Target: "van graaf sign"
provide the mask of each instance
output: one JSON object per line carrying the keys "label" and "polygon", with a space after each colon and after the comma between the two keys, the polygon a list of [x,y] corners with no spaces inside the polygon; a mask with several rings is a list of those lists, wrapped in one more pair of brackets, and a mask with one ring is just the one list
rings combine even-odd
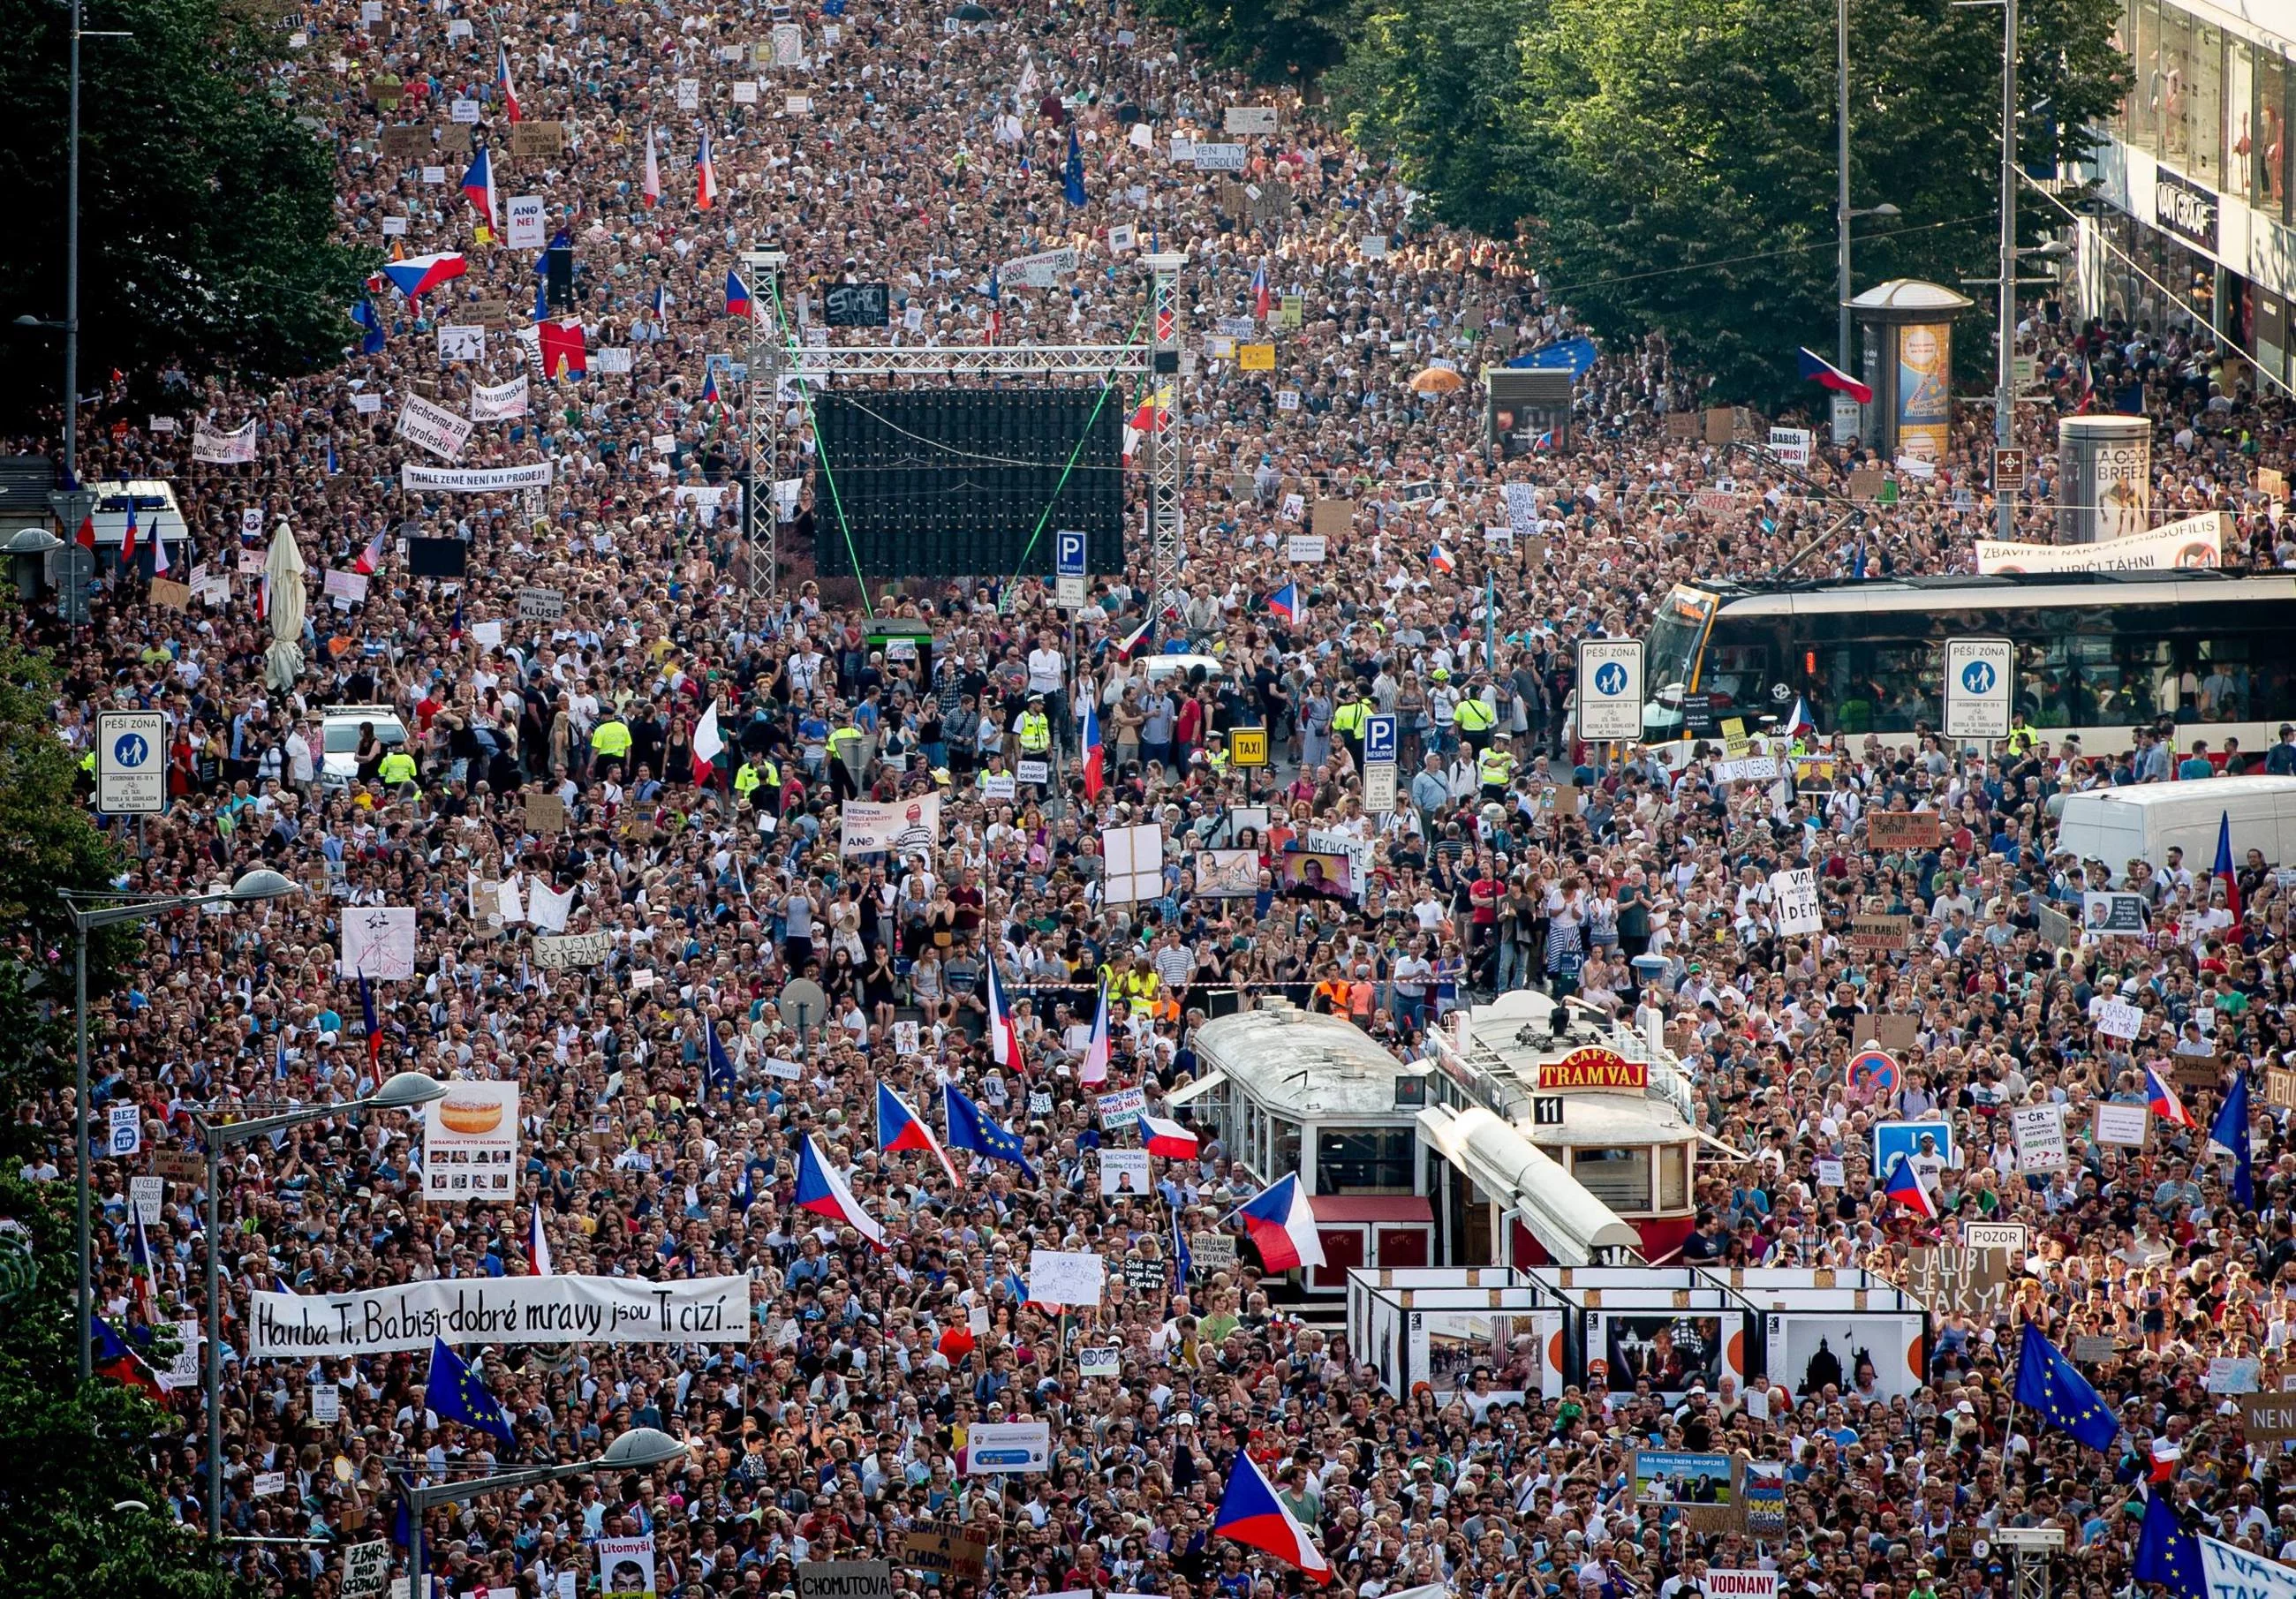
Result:
{"label": "van graaf sign", "polygon": [[2218,200],[2212,192],[2164,168],[2156,170],[2154,203],[2157,226],[2212,254],[2218,249]]}
{"label": "van graaf sign", "polygon": [[741,1275],[665,1283],[594,1276],[554,1275],[504,1279],[439,1280],[325,1297],[258,1292],[253,1297],[250,1356],[261,1357],[381,1353],[427,1349],[436,1337],[450,1343],[710,1343],[744,1340],[749,1336],[750,1282]]}

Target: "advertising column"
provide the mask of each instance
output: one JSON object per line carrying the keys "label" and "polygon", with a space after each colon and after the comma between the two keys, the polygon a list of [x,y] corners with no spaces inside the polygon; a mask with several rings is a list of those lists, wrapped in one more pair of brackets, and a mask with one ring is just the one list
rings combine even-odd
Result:
{"label": "advertising column", "polygon": [[2146,532],[2149,524],[2151,422],[2144,416],[2103,414],[2065,417],[2060,421],[2059,541],[2074,544],[2103,543]]}
{"label": "advertising column", "polygon": [[1942,461],[1948,453],[1951,415],[1950,369],[1951,357],[1951,326],[1948,322],[1907,324],[1896,328],[1898,368],[1897,398],[1897,455],[1934,462]]}

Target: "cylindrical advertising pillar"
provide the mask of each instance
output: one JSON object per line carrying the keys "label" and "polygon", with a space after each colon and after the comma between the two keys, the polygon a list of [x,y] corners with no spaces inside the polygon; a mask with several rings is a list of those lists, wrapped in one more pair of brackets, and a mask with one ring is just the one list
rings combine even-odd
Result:
{"label": "cylindrical advertising pillar", "polygon": [[1904,323],[1894,328],[1897,405],[1896,447],[1898,455],[1941,463],[1948,454],[1952,411],[1951,376],[1952,326],[1948,321]]}
{"label": "cylindrical advertising pillar", "polygon": [[1948,454],[1952,413],[1952,323],[1972,302],[1954,291],[1920,280],[1893,279],[1866,291],[1849,303],[1864,332],[1866,376],[1874,391],[1863,439],[1884,455],[1939,463]]}
{"label": "cylindrical advertising pillar", "polygon": [[2112,414],[2067,416],[2060,421],[2059,542],[2076,544],[2103,542],[2144,532],[2149,528],[2151,422],[2147,417]]}

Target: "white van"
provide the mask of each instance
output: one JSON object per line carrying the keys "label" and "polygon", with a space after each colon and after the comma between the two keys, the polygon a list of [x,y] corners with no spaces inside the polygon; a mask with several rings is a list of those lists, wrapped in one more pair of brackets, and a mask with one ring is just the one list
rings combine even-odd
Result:
{"label": "white van", "polygon": [[2228,816],[2234,867],[2245,864],[2247,850],[2256,849],[2271,865],[2296,865],[2296,777],[2259,775],[2109,788],[2070,794],[2062,802],[2056,849],[2103,863],[2116,886],[2123,882],[2129,860],[2141,858],[2162,867],[2169,846],[2182,846],[2184,867],[2194,871],[2214,865],[2220,819]]}

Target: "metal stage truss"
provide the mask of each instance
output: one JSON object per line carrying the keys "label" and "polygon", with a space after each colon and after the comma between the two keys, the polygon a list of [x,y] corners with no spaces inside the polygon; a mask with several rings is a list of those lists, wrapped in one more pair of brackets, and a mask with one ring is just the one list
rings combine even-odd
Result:
{"label": "metal stage truss", "polygon": [[[991,377],[1090,376],[1111,380],[1124,374],[1152,374],[1167,422],[1149,455],[1144,529],[1150,552],[1150,585],[1157,617],[1177,611],[1182,554],[1179,501],[1182,453],[1172,445],[1171,404],[1160,392],[1178,377],[1177,279],[1186,257],[1177,253],[1144,257],[1151,275],[1151,339],[1144,345],[830,347],[773,341],[765,307],[778,303],[777,292],[759,292],[752,302],[756,337],[748,355],[750,458],[767,493],[779,471],[781,405],[758,402],[760,394],[775,393],[781,377],[792,374],[808,388],[840,376]],[[744,496],[745,536],[750,545],[750,594],[762,599],[774,594],[778,569],[778,517],[773,512],[758,515],[755,484]],[[783,261],[780,252],[745,252],[744,263],[761,273],[777,273]]]}

